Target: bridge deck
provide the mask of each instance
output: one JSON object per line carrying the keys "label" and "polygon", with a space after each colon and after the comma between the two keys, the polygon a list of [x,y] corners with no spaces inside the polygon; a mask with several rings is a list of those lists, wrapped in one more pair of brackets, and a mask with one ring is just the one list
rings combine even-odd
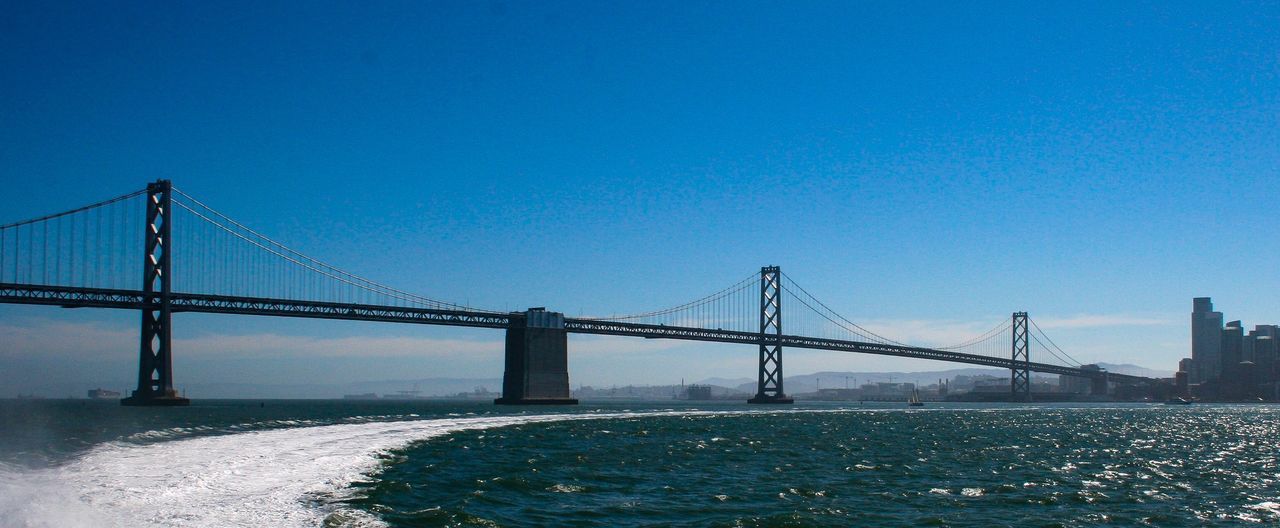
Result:
{"label": "bridge deck", "polygon": [[[510,318],[508,314],[487,312],[306,301],[180,293],[170,293],[171,312],[192,312],[372,321],[494,328],[507,328]],[[50,305],[71,308],[89,307],[93,308],[142,309],[147,305],[142,291],[129,290],[19,285],[0,283],[0,303]]]}
{"label": "bridge deck", "polygon": [[[170,293],[171,311],[391,322],[503,329],[510,324],[511,314],[489,312],[322,302],[180,293]],[[783,335],[781,344],[785,347],[840,351],[925,359],[1008,368],[1025,365],[1031,371],[1093,378],[1098,372],[1071,367],[1034,362],[1017,366],[1012,359],[917,347],[788,335]],[[0,282],[0,303],[142,310],[149,304],[142,291],[14,284]],[[671,339],[744,344],[760,344],[760,333],[608,321],[578,318],[565,318],[565,328],[571,333]],[[1150,378],[1110,373],[1106,373],[1109,380],[1126,383],[1148,382]]]}

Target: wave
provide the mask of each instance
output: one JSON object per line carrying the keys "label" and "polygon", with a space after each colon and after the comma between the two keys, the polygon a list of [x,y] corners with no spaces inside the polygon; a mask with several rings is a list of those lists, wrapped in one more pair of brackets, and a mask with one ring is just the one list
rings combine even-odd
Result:
{"label": "wave", "polygon": [[691,411],[669,411],[464,417],[386,422],[355,423],[250,431],[226,435],[194,437],[144,444],[117,442],[104,444],[61,466],[43,469],[23,469],[0,465],[0,525],[28,527],[131,526],[381,526],[379,519],[362,511],[343,508],[343,501],[352,497],[351,484],[368,480],[383,464],[387,454],[411,444],[455,432],[533,423],[642,417],[765,414],[814,411]]}

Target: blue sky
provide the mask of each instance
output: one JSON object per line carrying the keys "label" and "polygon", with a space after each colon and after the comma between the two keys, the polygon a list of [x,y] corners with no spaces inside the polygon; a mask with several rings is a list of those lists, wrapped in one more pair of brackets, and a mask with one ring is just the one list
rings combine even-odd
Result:
{"label": "blue sky", "polygon": [[[776,264],[851,319],[922,341],[988,328],[1014,310],[1028,310],[1075,357],[1170,369],[1189,352],[1188,314],[1193,296],[1212,296],[1227,318],[1254,324],[1280,322],[1276,184],[1280,167],[1280,5],[1274,2],[1204,3],[675,2],[137,3],[10,3],[0,9],[0,185],[0,223],[57,211],[131,190],[161,176],[245,224],[343,268],[424,295],[503,310],[544,305],[570,314],[631,312],[672,305],[726,286],[763,265]],[[501,375],[500,332],[425,327],[182,315],[176,333],[200,354],[178,351],[178,381],[366,379],[413,376],[493,377]],[[0,307],[0,365],[62,370],[70,357],[99,365],[58,375],[131,380],[137,315]],[[754,349],[721,345],[573,338],[570,365],[574,384],[669,383],[676,377],[753,376]],[[787,371],[929,369],[946,365],[795,350]],[[62,336],[98,336],[87,343],[47,343],[49,327]],[[371,351],[350,343],[362,339],[391,340]],[[0,378],[0,390],[28,387]],[[272,360],[251,367],[243,356]]]}

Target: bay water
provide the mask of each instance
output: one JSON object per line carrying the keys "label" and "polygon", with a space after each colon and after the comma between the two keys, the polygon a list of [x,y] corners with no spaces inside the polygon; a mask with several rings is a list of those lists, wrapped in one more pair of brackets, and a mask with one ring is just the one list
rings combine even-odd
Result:
{"label": "bay water", "polygon": [[321,400],[197,400],[188,408],[135,408],[88,400],[0,400],[0,526],[946,526],[1243,525],[1280,523],[1280,408],[1262,405],[1046,404],[930,404],[921,409],[898,404],[805,404],[777,407],[731,402],[672,401],[589,403],[571,407],[498,407],[489,402]]}

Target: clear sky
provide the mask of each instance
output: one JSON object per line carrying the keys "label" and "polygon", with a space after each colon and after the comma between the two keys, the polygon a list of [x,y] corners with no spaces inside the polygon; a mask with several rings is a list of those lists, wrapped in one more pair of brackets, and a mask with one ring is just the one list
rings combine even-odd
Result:
{"label": "clear sky", "polygon": [[[160,177],[257,230],[345,269],[424,295],[498,309],[544,306],[569,313],[624,313],[677,304],[726,286],[764,265],[777,264],[843,314],[895,337],[933,345],[989,328],[1014,310],[1027,310],[1075,358],[1171,369],[1188,353],[1191,297],[1211,295],[1228,320],[1280,323],[1280,243],[1280,3],[1274,2],[678,2],[7,2],[0,6],[0,223],[54,212],[132,190]],[[329,382],[412,377],[500,377],[501,331],[181,314],[175,317],[177,382]],[[135,375],[137,314],[3,306],[0,328],[0,393],[31,390],[44,376],[88,384],[130,381]],[[752,347],[574,336],[570,344],[572,383],[579,384],[667,383],[710,376],[753,377],[756,351]],[[787,354],[787,372],[948,368],[946,364],[795,350]]]}

